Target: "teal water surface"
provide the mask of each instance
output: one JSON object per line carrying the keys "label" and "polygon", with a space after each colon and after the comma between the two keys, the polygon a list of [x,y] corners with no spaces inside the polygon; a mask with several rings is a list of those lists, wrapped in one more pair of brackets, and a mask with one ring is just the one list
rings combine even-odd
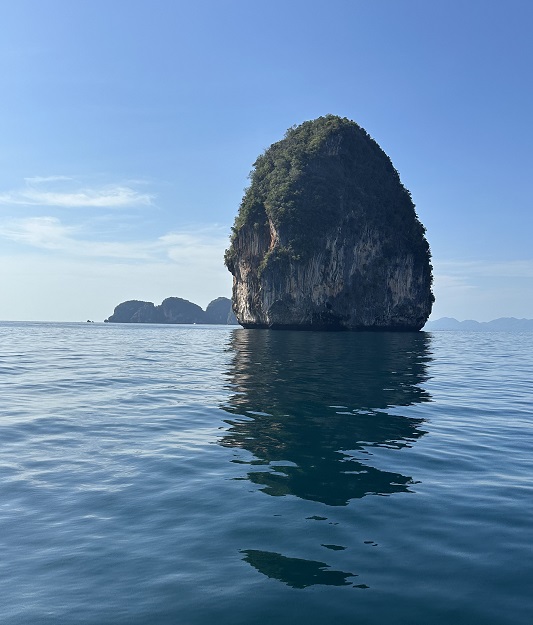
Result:
{"label": "teal water surface", "polygon": [[530,625],[533,605],[533,333],[297,333],[223,327],[88,324],[1,323],[0,338],[0,623],[15,624],[249,625],[274,623],[443,624]]}

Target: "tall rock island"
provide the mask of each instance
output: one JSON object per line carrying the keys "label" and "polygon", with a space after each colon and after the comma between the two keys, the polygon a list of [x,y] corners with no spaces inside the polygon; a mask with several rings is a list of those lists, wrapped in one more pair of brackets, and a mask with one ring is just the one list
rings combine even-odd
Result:
{"label": "tall rock island", "polygon": [[429,317],[434,299],[431,289],[432,275],[429,246],[409,193],[403,185],[389,158],[364,129],[349,119],[328,115],[289,129],[284,139],[272,145],[257,159],[234,226],[230,245],[224,260],[233,277],[233,308],[239,323],[248,328],[386,330],[420,330]]}

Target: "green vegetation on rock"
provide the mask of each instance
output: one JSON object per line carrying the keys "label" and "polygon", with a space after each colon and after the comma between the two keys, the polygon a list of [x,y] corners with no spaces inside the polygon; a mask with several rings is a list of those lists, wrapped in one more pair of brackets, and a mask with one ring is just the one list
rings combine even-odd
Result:
{"label": "green vegetation on rock", "polygon": [[378,224],[385,218],[398,235],[415,247],[421,256],[429,258],[429,246],[421,235],[426,231],[418,219],[412,220],[413,205],[410,194],[401,184],[399,176],[388,157],[366,131],[353,121],[332,115],[328,115],[291,128],[287,132],[284,139],[274,144],[257,159],[250,175],[251,183],[244,196],[233,229],[232,244],[226,254],[226,263],[230,263],[234,254],[233,243],[240,230],[247,224],[252,224],[257,229],[265,227],[270,219],[276,227],[283,229],[284,236],[281,245],[264,260],[264,264],[287,257],[297,261],[308,257],[327,232],[337,227],[340,218],[352,212],[357,215],[371,205],[371,212],[365,211],[365,218],[370,225]]}
{"label": "green vegetation on rock", "polygon": [[251,327],[272,327],[421,328],[432,306],[430,249],[409,192],[405,189],[390,159],[374,140],[355,122],[331,114],[290,128],[282,140],[273,144],[256,160],[232,230],[230,246],[225,255],[226,266],[234,276],[234,304],[239,323]]}

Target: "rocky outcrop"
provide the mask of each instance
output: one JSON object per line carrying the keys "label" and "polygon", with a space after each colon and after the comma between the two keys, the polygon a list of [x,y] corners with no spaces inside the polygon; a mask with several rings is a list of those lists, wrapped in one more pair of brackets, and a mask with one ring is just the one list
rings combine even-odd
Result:
{"label": "rocky outcrop", "polygon": [[157,321],[153,321],[157,315],[154,304],[152,302],[148,302],[136,300],[131,300],[122,303],[115,307],[114,312],[105,322],[130,323],[157,323]]}
{"label": "rocky outcrop", "polygon": [[163,301],[161,305],[155,308],[161,319],[156,322],[160,323],[187,324],[204,323],[204,318],[205,314],[202,308],[196,304],[184,299],[176,297],[169,297]]}
{"label": "rocky outcrop", "polygon": [[231,325],[237,324],[237,321],[231,307],[231,299],[220,297],[209,303],[206,309],[204,317],[205,319],[204,323],[214,324]]}
{"label": "rocky outcrop", "polygon": [[230,249],[226,251],[225,262],[233,277],[233,308],[239,323],[245,327],[316,329],[420,330],[429,317],[434,299],[431,290],[432,279],[429,248],[424,228],[418,219],[409,193],[403,186],[390,160],[373,139],[354,122],[334,116],[326,116],[290,129],[283,140],[272,145],[256,162],[234,226]]}
{"label": "rocky outcrop", "polygon": [[237,324],[231,309],[231,301],[227,298],[218,298],[210,303],[205,311],[199,306],[187,300],[176,297],[171,297],[164,300],[161,305],[156,306],[151,302],[132,300],[121,303],[114,310],[113,314],[104,322],[129,323],[152,323],[175,324]]}

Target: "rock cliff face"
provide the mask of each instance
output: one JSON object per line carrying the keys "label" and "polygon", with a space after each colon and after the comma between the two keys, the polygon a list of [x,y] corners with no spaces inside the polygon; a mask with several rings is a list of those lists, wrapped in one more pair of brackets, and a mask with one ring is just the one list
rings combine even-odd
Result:
{"label": "rock cliff face", "polygon": [[256,162],[234,226],[230,248],[226,251],[225,262],[233,277],[233,308],[239,323],[245,327],[316,329],[420,330],[429,316],[433,303],[430,255],[424,228],[418,219],[409,193],[403,186],[390,160],[373,139],[354,122],[334,116],[326,116],[290,129],[283,140],[272,145]]}

